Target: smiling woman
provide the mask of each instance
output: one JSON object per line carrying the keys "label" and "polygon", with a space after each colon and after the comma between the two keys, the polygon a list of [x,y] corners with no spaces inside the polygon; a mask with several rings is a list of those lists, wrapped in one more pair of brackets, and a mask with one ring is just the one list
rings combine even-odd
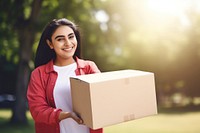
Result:
{"label": "smiling woman", "polygon": [[28,87],[27,95],[29,107],[31,113],[34,120],[35,124],[36,133],[102,133],[102,129],[93,130],[83,124],[83,120],[77,115],[73,112],[71,94],[71,89],[70,84],[69,77],[79,75],[89,74],[96,73],[100,72],[95,63],[91,61],[80,59],[80,34],[78,29],[76,25],[72,22],[64,18],[56,20],[55,19],[50,22],[45,28],[43,32],[37,49],[35,62],[36,66],[31,75],[30,81]]}

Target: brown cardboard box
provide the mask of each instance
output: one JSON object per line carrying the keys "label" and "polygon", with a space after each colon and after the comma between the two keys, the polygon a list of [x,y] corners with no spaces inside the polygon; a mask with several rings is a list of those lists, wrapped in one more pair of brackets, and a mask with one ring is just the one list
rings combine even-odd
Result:
{"label": "brown cardboard box", "polygon": [[100,73],[87,75],[83,75],[70,78],[71,86],[72,100],[74,112],[80,115],[84,122],[87,126],[93,129],[103,128],[103,127],[120,123],[152,115],[157,114],[157,107],[155,87],[154,77],[153,73],[135,70],[119,70],[121,71],[116,71]]}

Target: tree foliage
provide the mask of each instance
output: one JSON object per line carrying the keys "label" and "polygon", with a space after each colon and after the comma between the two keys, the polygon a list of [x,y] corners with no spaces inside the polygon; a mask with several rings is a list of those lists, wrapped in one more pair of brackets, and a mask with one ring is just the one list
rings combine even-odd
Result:
{"label": "tree foliage", "polygon": [[[13,110],[13,114],[11,120],[12,123],[27,123],[27,119],[25,113],[27,108],[26,99],[26,91],[29,78],[30,70],[31,66],[33,68],[31,64],[33,57],[35,48],[34,44],[37,44],[39,37],[38,37],[46,23],[50,21],[55,18],[60,18],[65,17],[74,21],[86,23],[87,28],[92,28],[89,24],[93,23],[90,19],[92,15],[92,12],[96,10],[96,5],[97,7],[99,2],[94,3],[94,2],[90,0],[82,1],[75,0],[63,1],[65,0],[60,1],[54,0],[50,1],[46,0],[4,0],[0,4],[1,6],[0,11],[1,21],[0,25],[1,31],[1,35],[0,39],[2,43],[1,44],[0,55],[1,59],[5,59],[9,62],[17,64],[16,69],[17,69],[16,78],[15,88],[13,90],[15,93],[16,98],[16,102]],[[2,60],[1,63],[5,63]]]}
{"label": "tree foliage", "polygon": [[[184,11],[180,9],[181,3],[174,8],[174,12],[170,14],[168,10],[161,13],[164,9],[159,8],[160,12],[154,12],[153,9],[149,9],[148,2],[152,1],[142,0],[135,0],[133,1],[127,0],[124,2],[116,1],[113,7],[113,1],[108,1],[107,8],[106,8],[111,18],[109,22],[111,28],[114,27],[117,34],[114,38],[115,46],[112,48],[120,47],[120,57],[115,53],[115,49],[111,50],[109,57],[114,64],[122,65],[122,68],[130,67],[131,68],[155,72],[156,83],[158,95],[158,100],[161,101],[160,96],[171,97],[173,94],[178,93],[186,97],[194,98],[200,96],[199,90],[200,86],[199,80],[200,78],[200,61],[199,63],[200,57],[199,52],[200,48],[199,35],[199,22],[200,18],[197,4],[192,1],[189,3]],[[166,5],[161,5],[166,9],[167,9]],[[157,5],[159,2],[150,4]],[[172,11],[174,5],[170,6]],[[177,13],[175,9],[179,9]],[[170,3],[168,1],[164,4]],[[178,1],[174,1],[174,4]],[[111,56],[115,54],[115,57]]]}

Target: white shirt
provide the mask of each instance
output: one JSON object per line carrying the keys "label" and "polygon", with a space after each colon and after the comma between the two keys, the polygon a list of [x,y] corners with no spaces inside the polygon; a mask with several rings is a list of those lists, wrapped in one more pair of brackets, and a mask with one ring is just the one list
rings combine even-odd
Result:
{"label": "white shirt", "polygon": [[[58,73],[58,77],[54,88],[54,96],[56,108],[59,108],[66,112],[71,112],[73,111],[72,108],[71,91],[69,77],[77,75],[75,73],[75,71],[77,67],[76,63],[74,63],[67,66],[62,66],[62,67],[54,65],[54,70]],[[60,124],[60,133],[89,133],[89,128],[84,125],[81,125],[77,123],[77,122],[70,118],[62,120],[59,124]]]}

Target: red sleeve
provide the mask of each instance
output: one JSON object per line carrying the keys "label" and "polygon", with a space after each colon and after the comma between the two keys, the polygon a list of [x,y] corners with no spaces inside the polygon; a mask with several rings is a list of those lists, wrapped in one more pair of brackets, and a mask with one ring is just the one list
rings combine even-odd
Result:
{"label": "red sleeve", "polygon": [[95,129],[97,130],[90,129],[90,133],[103,133],[103,129],[102,128],[100,129]]}
{"label": "red sleeve", "polygon": [[57,109],[53,108],[52,107],[48,105],[45,93],[45,87],[42,81],[43,81],[42,77],[39,70],[36,70],[32,72],[30,80],[28,87],[27,93],[27,97],[30,111],[32,116],[35,121],[35,122],[42,123],[50,124],[54,124],[59,122],[59,118],[58,120],[59,115],[62,110],[61,109]]}
{"label": "red sleeve", "polygon": [[89,62],[89,67],[88,65],[89,69],[88,67],[89,71],[88,69],[89,72],[87,73],[91,74],[95,73],[99,73],[100,71],[94,62],[90,61]]}

